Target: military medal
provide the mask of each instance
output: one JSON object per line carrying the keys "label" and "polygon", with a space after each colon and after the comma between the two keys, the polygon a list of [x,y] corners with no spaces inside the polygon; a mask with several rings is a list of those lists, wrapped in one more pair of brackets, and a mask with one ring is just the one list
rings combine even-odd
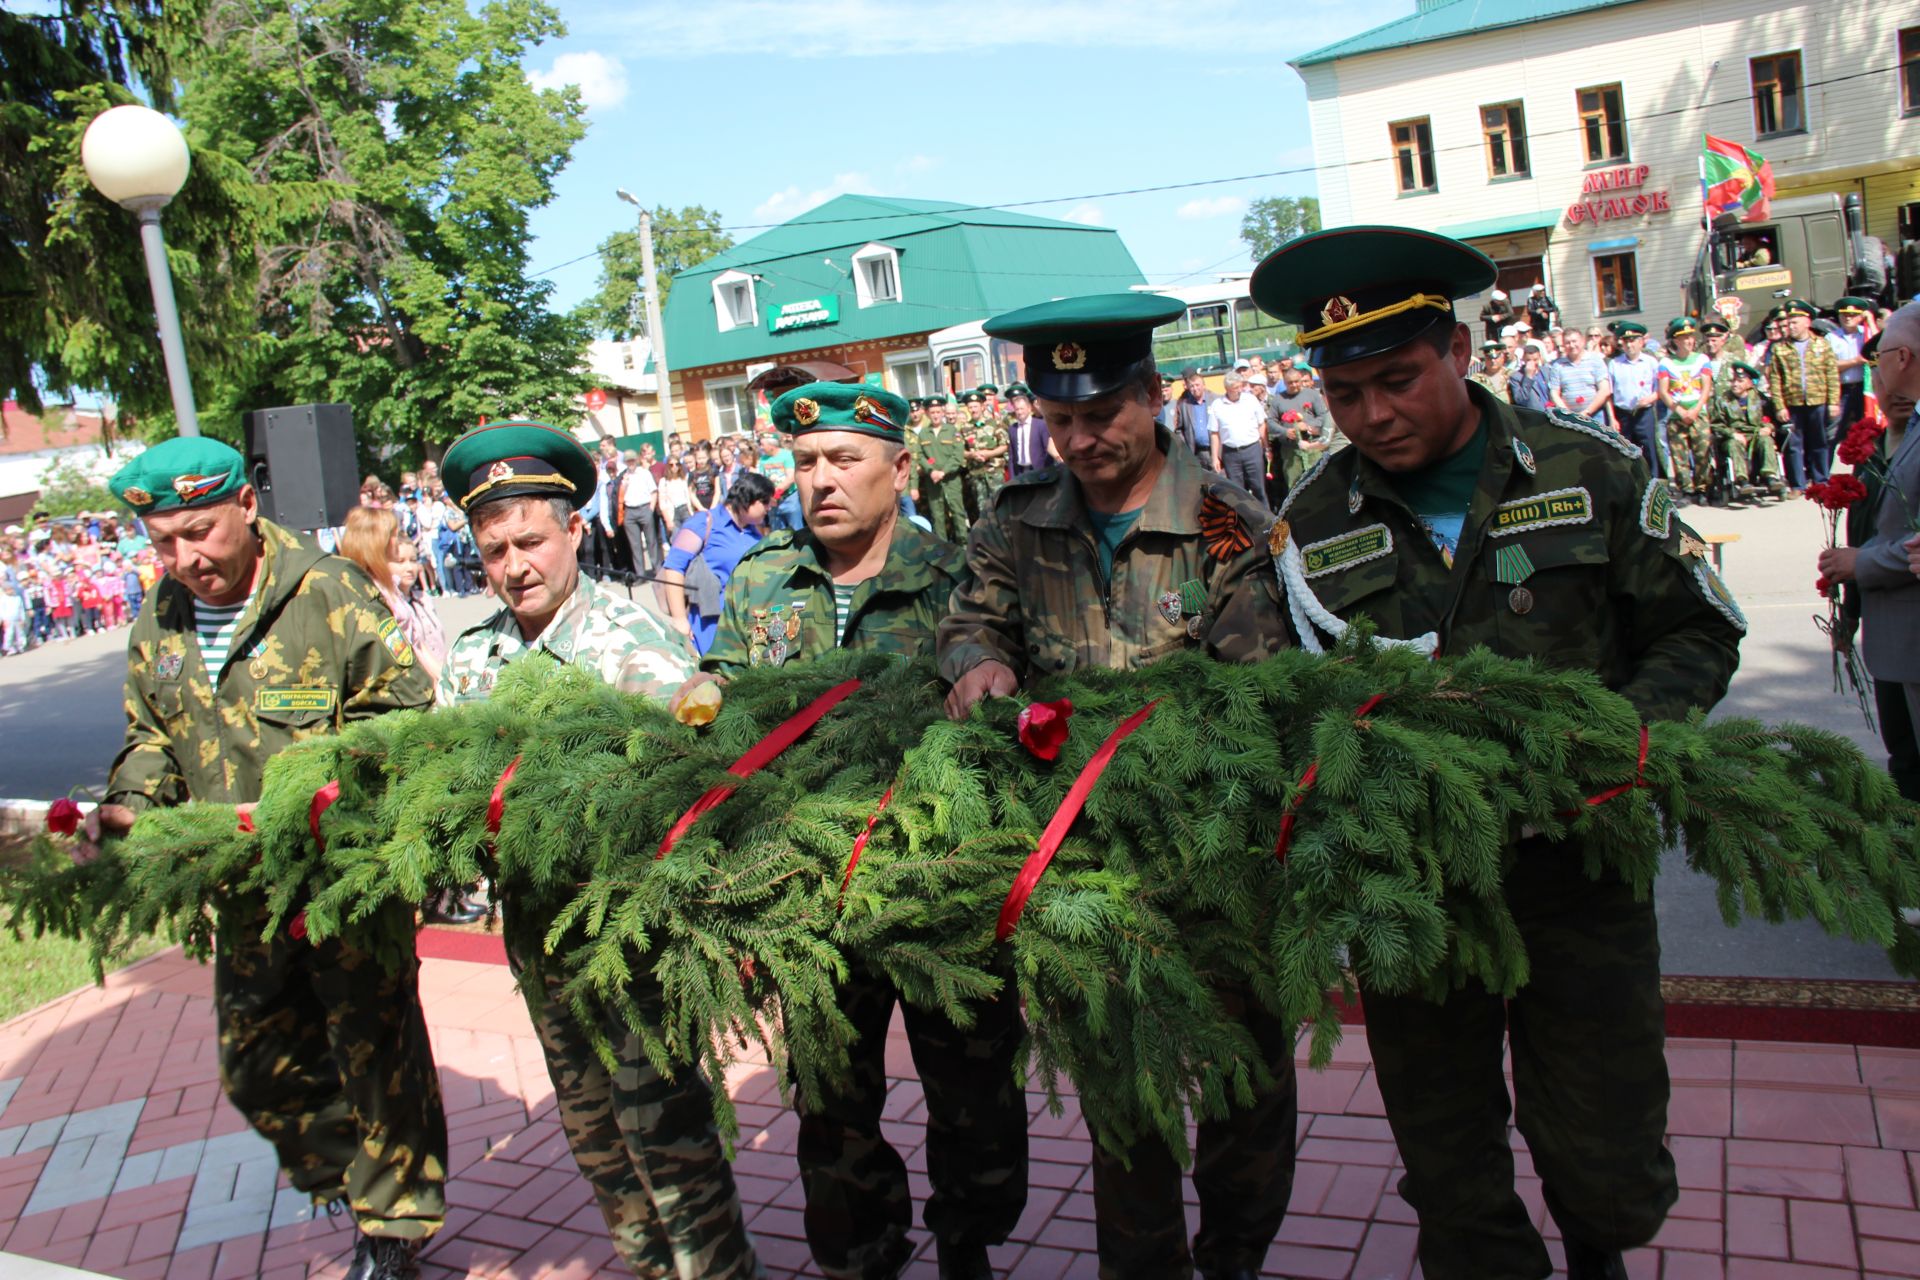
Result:
{"label": "military medal", "polygon": [[1534,597],[1532,592],[1523,586],[1514,586],[1509,595],[1508,600],[1511,609],[1517,615],[1524,615],[1530,612],[1534,604]]}
{"label": "military medal", "polygon": [[766,654],[766,647],[758,639],[749,647],[749,665],[756,667],[763,664]]}
{"label": "military medal", "polygon": [[249,663],[249,674],[255,680],[264,680],[267,675],[267,666],[264,660],[257,659]]}
{"label": "military medal", "polygon": [[766,653],[768,662],[776,666],[784,665],[788,655],[788,646],[785,638],[776,638],[769,646]]}
{"label": "military medal", "polygon": [[1180,621],[1183,613],[1181,596],[1178,591],[1170,590],[1161,594],[1157,599],[1158,612],[1169,625],[1177,625]]}
{"label": "military medal", "polygon": [[1203,631],[1203,616],[1196,614],[1188,619],[1186,629],[1188,637],[1193,640],[1199,640]]}

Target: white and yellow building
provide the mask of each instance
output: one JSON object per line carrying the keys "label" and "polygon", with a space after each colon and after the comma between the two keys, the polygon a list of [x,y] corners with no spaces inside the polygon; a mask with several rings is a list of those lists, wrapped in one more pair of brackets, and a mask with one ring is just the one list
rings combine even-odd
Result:
{"label": "white and yellow building", "polygon": [[[1324,226],[1375,223],[1417,226],[1467,240],[1501,264],[1500,284],[1515,300],[1543,280],[1569,325],[1626,317],[1657,326],[1681,310],[1681,291],[1704,241],[1699,163],[1706,132],[1740,143],[1772,163],[1779,198],[1827,192],[1861,197],[1867,232],[1892,250],[1920,236],[1920,6],[1871,0],[1419,0],[1416,13],[1292,60],[1306,85]],[[1480,304],[1461,303],[1466,320]]]}

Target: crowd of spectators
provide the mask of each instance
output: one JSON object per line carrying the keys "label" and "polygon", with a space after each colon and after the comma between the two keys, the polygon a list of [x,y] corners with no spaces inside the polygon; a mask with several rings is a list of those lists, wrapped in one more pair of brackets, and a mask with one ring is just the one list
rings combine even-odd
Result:
{"label": "crowd of spectators", "polygon": [[10,524],[0,536],[0,655],[13,656],[36,647],[128,625],[162,571],[138,525],[107,513],[85,513],[35,523],[31,528]]}

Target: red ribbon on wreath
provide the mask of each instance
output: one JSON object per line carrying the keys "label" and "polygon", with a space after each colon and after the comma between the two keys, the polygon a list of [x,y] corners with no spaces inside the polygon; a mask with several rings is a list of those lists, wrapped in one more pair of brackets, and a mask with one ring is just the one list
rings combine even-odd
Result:
{"label": "red ribbon on wreath", "polygon": [[504,792],[507,785],[514,775],[522,759],[522,755],[516,755],[504,770],[492,791],[489,801],[485,820],[486,830],[490,836],[497,836],[500,830],[504,811]]}
{"label": "red ribbon on wreath", "polygon": [[[1644,786],[1644,769],[1649,753],[1649,728],[1644,723],[1639,729],[1639,743],[1635,777],[1632,782],[1621,784],[1585,799],[1584,804],[1588,807],[1594,807]],[[1561,817],[1573,817],[1579,810],[1573,810],[1557,815]]]}
{"label": "red ribbon on wreath", "polygon": [[[826,691],[798,713],[780,724],[729,766],[728,773],[740,778],[748,777],[776,758],[809,730],[825,715],[859,687],[862,683],[856,677]],[[699,818],[725,800],[736,789],[736,785],[722,783],[708,790],[683,813],[659,844],[655,859],[664,858]]]}
{"label": "red ribbon on wreath", "polygon": [[[320,826],[322,816],[340,798],[341,788],[339,780],[331,780],[316,791],[309,806],[309,828],[317,846],[324,852],[325,845]],[[306,913],[302,911],[295,915],[288,925],[288,934],[295,941],[303,941],[307,937]],[[250,829],[250,818],[242,818],[242,830]]]}
{"label": "red ribbon on wreath", "polygon": [[[1316,783],[1318,774],[1318,760],[1311,762],[1302,776],[1293,801],[1282,819],[1275,846],[1275,858],[1283,864],[1286,860],[1299,810]],[[1375,709],[1385,698],[1386,694],[1375,694],[1357,707],[1353,713],[1355,721],[1363,718]]]}
{"label": "red ribbon on wreath", "polygon": [[894,792],[893,786],[889,786],[876,808],[867,821],[863,830],[853,844],[840,888],[836,907],[837,911],[843,908],[845,895],[851,879],[879,819],[889,805]]}
{"label": "red ribbon on wreath", "polygon": [[1095,785],[1113,757],[1119,745],[1139,727],[1159,703],[1157,698],[1137,711],[1115,729],[1082,769],[1011,886],[1000,913],[996,933],[996,940],[1004,942],[1011,936],[1030,897]]}

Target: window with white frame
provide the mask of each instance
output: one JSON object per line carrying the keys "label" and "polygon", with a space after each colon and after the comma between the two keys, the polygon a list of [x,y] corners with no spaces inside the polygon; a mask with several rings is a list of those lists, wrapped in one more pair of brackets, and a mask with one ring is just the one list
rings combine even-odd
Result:
{"label": "window with white frame", "polygon": [[935,388],[930,361],[924,353],[901,356],[891,356],[886,359],[886,365],[895,392],[905,398],[912,399],[934,395]]}
{"label": "window with white frame", "polygon": [[709,431],[712,436],[730,435],[751,430],[755,421],[754,403],[745,378],[725,381],[709,381],[705,383],[704,392],[707,403]]}
{"label": "window with white frame", "polygon": [[753,327],[757,322],[753,276],[737,271],[728,271],[715,278],[713,289],[718,328],[723,332],[742,327]]}
{"label": "window with white frame", "polygon": [[901,301],[901,292],[897,249],[882,244],[870,243],[854,253],[852,257],[858,304],[862,308],[881,303]]}

